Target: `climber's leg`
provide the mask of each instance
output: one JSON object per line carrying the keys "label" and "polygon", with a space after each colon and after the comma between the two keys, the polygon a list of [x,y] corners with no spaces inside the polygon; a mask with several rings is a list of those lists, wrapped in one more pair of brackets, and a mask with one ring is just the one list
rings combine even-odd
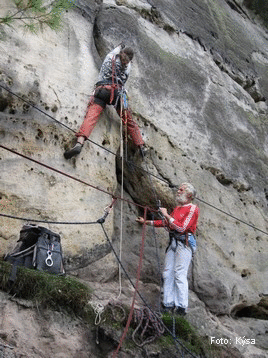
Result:
{"label": "climber's leg", "polygon": [[[133,120],[132,115],[130,109],[124,109],[122,113],[122,119],[127,125],[127,131],[131,138],[134,144],[138,147],[142,147],[144,146],[144,142],[139,128],[136,122]],[[120,115],[120,112],[117,113]]]}

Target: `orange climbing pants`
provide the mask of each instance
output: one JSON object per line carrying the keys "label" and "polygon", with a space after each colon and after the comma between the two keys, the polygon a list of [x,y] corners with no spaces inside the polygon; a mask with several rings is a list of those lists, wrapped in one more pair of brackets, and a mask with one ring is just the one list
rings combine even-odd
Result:
{"label": "orange climbing pants", "polygon": [[[107,104],[116,104],[116,98],[117,100],[118,91],[113,89],[110,85],[96,87],[94,95],[93,100],[90,101],[84,120],[79,130],[76,134],[77,137],[82,136],[88,138],[93,130],[97,122],[100,115],[104,109]],[[145,144],[143,140],[137,123],[133,120],[130,109],[124,109],[121,114],[120,105],[116,109],[119,116],[121,115],[122,121],[126,124],[127,128],[127,132],[130,136],[133,142],[137,146],[141,146]],[[112,90],[113,92],[113,99],[112,103],[110,101]]]}

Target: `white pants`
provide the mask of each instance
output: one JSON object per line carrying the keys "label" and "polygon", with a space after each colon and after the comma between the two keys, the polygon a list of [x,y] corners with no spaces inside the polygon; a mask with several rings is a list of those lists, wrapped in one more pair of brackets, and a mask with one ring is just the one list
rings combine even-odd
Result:
{"label": "white pants", "polygon": [[164,293],[163,302],[164,306],[169,307],[174,307],[172,306],[187,308],[188,306],[188,284],[187,275],[192,256],[192,250],[179,241],[177,245],[175,252],[170,246],[166,254],[165,261],[165,266],[163,274],[163,278],[164,282],[163,289]]}

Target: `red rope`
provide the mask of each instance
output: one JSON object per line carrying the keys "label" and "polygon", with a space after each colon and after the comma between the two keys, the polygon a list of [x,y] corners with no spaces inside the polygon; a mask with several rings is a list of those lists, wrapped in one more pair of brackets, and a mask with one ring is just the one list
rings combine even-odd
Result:
{"label": "red rope", "polygon": [[[122,200],[138,207],[140,207],[144,209],[148,207],[133,202],[127,199],[122,198],[118,196],[118,197],[111,193],[103,189],[102,189],[82,180],[62,171],[55,168],[39,161],[29,157],[12,149],[0,144],[0,147],[12,153],[31,161],[48,169],[57,172],[57,173],[67,177],[81,183],[106,194],[111,196],[115,199]],[[155,212],[157,212],[157,210],[150,208],[150,211]]]}
{"label": "red rope", "polygon": [[142,230],[142,238],[140,252],[139,263],[137,271],[135,288],[133,297],[132,302],[132,304],[128,318],[128,320],[126,326],[122,335],[118,346],[116,350],[113,354],[112,358],[116,358],[119,351],[122,345],[128,331],[132,318],[134,310],[134,306],[138,289],[142,264],[144,250],[145,238],[146,229],[146,225],[147,207],[145,207],[144,216],[144,222]]}

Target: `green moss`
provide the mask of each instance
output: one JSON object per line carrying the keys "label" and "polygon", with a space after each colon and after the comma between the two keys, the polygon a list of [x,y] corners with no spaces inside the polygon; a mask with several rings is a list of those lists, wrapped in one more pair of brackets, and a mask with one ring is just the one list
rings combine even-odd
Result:
{"label": "green moss", "polygon": [[[211,344],[209,337],[203,337],[199,335],[195,328],[191,326],[189,322],[182,316],[175,316],[175,335],[178,340],[190,351],[196,355],[208,358],[217,358],[223,356],[233,357],[232,348]],[[163,348],[171,348],[174,344],[174,340],[170,333],[165,332],[165,334],[158,339],[158,344]],[[163,322],[172,333],[173,331],[173,317],[168,314],[164,314],[162,317]]]}
{"label": "green moss", "polygon": [[9,277],[11,269],[11,264],[0,260],[0,288],[4,291],[9,292],[18,297],[31,300],[42,306],[56,309],[60,308],[78,315],[83,315],[88,314],[86,307],[92,293],[89,287],[70,277],[58,276],[35,270],[22,267],[18,267],[17,275],[14,284],[10,285],[9,281]]}
{"label": "green moss", "polygon": [[[71,314],[82,317],[84,321],[95,327],[96,314],[90,303],[92,292],[89,287],[72,278],[53,275],[35,270],[18,267],[17,278],[14,284],[10,285],[9,280],[11,269],[11,264],[0,260],[0,289],[10,293],[17,297],[32,300],[38,306],[55,309],[63,310]],[[175,333],[180,342],[193,353],[208,358],[217,358],[221,356],[232,357],[232,352],[230,348],[210,344],[208,337],[200,337],[197,332],[184,317],[175,316]],[[112,336],[119,340],[126,325],[129,313],[130,307],[114,305],[107,305],[101,316],[101,321],[99,327],[104,329],[106,333],[113,332]],[[163,335],[153,342],[163,350],[167,350],[174,351],[174,339],[167,330]],[[132,334],[137,325],[132,322],[123,345],[125,350],[130,349],[132,351],[137,348],[132,339]],[[163,314],[162,319],[169,331],[173,332],[173,317],[168,314]],[[266,299],[262,299],[262,306],[265,310],[268,304]]]}
{"label": "green moss", "polygon": [[[176,337],[177,337],[184,342],[185,346],[192,351],[199,354],[203,352],[204,347],[203,346],[202,340],[198,335],[196,331],[184,317],[180,316],[175,316],[175,333]],[[168,314],[164,314],[162,318],[164,324],[168,327],[171,332],[173,332],[173,318],[172,316]]]}

